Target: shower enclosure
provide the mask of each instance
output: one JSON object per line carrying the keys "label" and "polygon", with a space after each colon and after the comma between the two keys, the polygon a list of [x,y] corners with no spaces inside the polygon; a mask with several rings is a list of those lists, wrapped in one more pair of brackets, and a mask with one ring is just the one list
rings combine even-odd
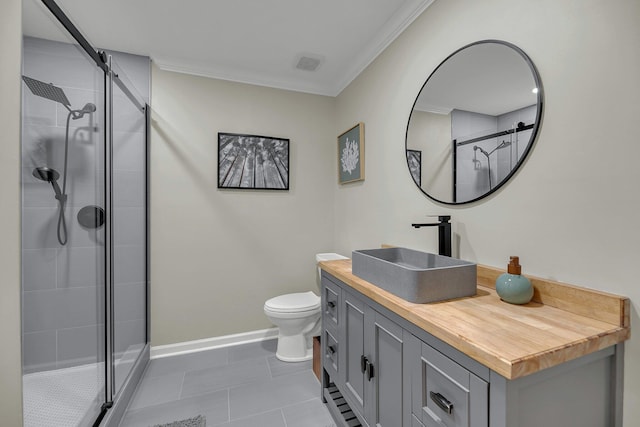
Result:
{"label": "shower enclosure", "polygon": [[52,0],[23,0],[22,129],[22,333],[24,426],[70,426],[117,425],[149,358],[148,307],[148,168],[149,58],[116,52],[97,51]]}

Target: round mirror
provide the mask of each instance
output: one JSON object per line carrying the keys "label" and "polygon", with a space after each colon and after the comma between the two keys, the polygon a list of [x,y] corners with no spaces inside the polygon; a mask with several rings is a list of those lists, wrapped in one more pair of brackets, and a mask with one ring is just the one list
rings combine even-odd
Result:
{"label": "round mirror", "polygon": [[461,204],[476,201],[492,193],[506,183],[523,162],[532,146],[539,128],[542,111],[542,89],[540,79],[533,63],[521,49],[505,41],[485,40],[465,46],[449,56],[430,75],[417,97],[407,125],[406,140],[406,156],[410,174],[416,184],[430,199],[447,204]]}

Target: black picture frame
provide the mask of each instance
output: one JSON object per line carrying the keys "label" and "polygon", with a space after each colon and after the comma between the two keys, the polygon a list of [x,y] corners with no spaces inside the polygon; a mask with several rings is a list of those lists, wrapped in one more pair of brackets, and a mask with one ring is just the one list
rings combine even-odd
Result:
{"label": "black picture frame", "polygon": [[289,173],[290,139],[255,135],[229,133],[219,132],[218,137],[218,189],[276,190],[289,190]]}
{"label": "black picture frame", "polygon": [[415,183],[421,188],[421,150],[415,150],[407,149],[406,151],[407,161],[410,173]]}

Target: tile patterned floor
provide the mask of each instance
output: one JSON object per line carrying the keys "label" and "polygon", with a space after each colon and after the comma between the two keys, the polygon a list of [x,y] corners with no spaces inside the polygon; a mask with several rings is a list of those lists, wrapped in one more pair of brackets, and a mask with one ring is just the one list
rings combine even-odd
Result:
{"label": "tile patterned floor", "polygon": [[119,427],[146,427],[202,415],[207,418],[207,427],[336,427],[320,397],[320,384],[311,371],[311,362],[285,363],[275,358],[276,339],[261,342],[200,352],[187,355],[156,359],[151,361]]}

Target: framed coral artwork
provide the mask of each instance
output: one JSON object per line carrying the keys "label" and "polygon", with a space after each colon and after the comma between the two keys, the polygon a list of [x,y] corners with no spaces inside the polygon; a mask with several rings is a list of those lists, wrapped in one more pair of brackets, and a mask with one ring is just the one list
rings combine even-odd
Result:
{"label": "framed coral artwork", "polygon": [[340,135],[337,140],[338,146],[338,174],[339,184],[343,184],[357,181],[364,180],[364,123],[361,122]]}

